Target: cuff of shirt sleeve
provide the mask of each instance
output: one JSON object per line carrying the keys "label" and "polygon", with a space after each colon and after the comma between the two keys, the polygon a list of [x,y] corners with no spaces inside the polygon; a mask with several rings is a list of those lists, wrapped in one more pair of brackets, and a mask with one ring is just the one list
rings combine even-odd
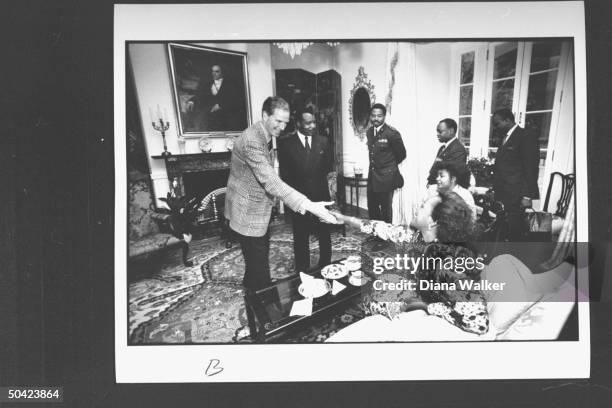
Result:
{"label": "cuff of shirt sleeve", "polygon": [[296,210],[296,212],[301,213],[299,214],[303,215],[306,213],[307,209],[307,205],[309,202],[310,201],[306,199],[300,204]]}

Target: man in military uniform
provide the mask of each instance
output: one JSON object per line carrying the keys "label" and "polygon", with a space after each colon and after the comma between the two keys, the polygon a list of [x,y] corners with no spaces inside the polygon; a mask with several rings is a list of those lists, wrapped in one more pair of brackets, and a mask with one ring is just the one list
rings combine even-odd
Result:
{"label": "man in military uniform", "polygon": [[398,165],[406,158],[406,150],[399,132],[385,123],[386,109],[384,105],[377,103],[372,106],[370,114],[371,127],[366,131],[370,162],[367,192],[368,209],[370,218],[392,223],[392,200],[394,190],[403,186],[404,181],[399,171]]}

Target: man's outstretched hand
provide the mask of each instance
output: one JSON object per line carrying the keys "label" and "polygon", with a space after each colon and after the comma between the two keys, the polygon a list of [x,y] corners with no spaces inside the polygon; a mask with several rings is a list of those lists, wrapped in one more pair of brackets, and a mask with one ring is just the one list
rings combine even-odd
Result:
{"label": "man's outstretched hand", "polygon": [[324,222],[332,224],[336,224],[340,222],[331,214],[329,210],[324,207],[332,205],[335,203],[333,202],[311,202],[306,205],[306,210],[314,215]]}

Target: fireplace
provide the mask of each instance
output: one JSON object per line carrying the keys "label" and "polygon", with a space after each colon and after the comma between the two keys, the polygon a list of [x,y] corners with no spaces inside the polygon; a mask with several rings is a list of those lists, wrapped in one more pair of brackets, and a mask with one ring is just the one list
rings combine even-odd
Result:
{"label": "fireplace", "polygon": [[229,175],[231,152],[227,152],[173,155],[166,158],[159,156],[153,156],[154,159],[165,160],[168,179],[175,186],[174,191],[177,196],[195,197],[203,203],[194,222],[194,238],[199,239],[209,234],[215,234],[221,229],[222,235],[229,236],[223,222],[223,199],[217,195],[215,200],[209,200],[204,204],[203,198],[219,188],[226,186]]}
{"label": "fireplace", "polygon": [[175,191],[177,195],[192,197],[202,198],[215,189],[226,186],[230,168],[231,152],[227,152],[173,155],[166,158],[157,155],[152,158],[165,160],[168,179],[172,184],[176,183]]}
{"label": "fireplace", "polygon": [[209,193],[221,187],[226,187],[229,175],[229,169],[219,169],[215,170],[210,170],[199,172],[192,172],[183,174],[183,182],[185,195],[189,197],[196,197],[200,200],[204,198]]}

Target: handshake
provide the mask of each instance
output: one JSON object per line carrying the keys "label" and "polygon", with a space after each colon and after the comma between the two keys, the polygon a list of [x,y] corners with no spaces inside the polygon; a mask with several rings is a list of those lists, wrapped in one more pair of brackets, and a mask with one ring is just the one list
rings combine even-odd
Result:
{"label": "handshake", "polygon": [[346,221],[347,217],[342,214],[338,211],[326,209],[327,206],[331,206],[335,204],[334,202],[310,202],[306,205],[305,209],[317,217],[323,222],[331,224],[342,224]]}

